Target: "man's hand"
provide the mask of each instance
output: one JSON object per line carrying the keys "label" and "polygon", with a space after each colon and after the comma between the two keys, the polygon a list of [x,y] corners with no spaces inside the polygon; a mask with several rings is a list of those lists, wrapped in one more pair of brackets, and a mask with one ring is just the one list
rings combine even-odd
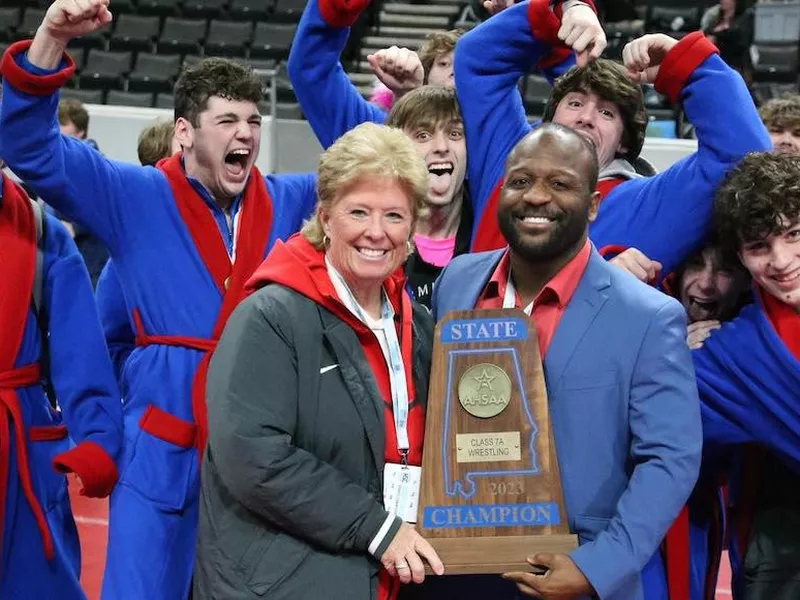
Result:
{"label": "man's hand", "polygon": [[687,343],[690,349],[698,349],[702,347],[705,341],[711,334],[715,330],[721,328],[721,323],[716,320],[705,320],[692,323],[687,327]]}
{"label": "man's hand", "polygon": [[45,16],[36,33],[27,54],[28,60],[34,65],[44,69],[54,69],[59,65],[64,51],[69,41],[76,37],[82,36],[102,28],[111,22],[112,16],[108,9],[109,0],[55,0],[47,10]]}
{"label": "man's hand", "polygon": [[651,260],[636,248],[629,248],[609,261],[609,263],[631,274],[641,281],[648,284],[656,280],[662,269],[661,263]]}
{"label": "man's hand", "polygon": [[444,574],[444,566],[432,546],[409,524],[404,522],[379,560],[392,577],[398,577],[402,583],[423,583],[425,575],[425,569],[423,559],[428,563],[435,574],[440,575]]}
{"label": "man's hand", "polygon": [[647,34],[627,43],[623,50],[623,63],[626,68],[628,77],[636,83],[654,83],[657,77],[660,66],[669,51],[679,42],[675,39],[665,34]]}
{"label": "man's hand", "polygon": [[74,38],[82,36],[102,28],[111,22],[112,16],[108,9],[109,0],[56,0],[48,9],[40,28],[49,35],[65,44]]}
{"label": "man's hand", "polygon": [[585,66],[590,62],[600,57],[607,45],[607,39],[596,14],[588,5],[580,3],[570,4],[568,3],[563,13],[561,26],[558,32],[558,38],[575,52],[577,65],[581,67]]}
{"label": "man's hand", "polygon": [[569,556],[562,554],[549,554],[541,553],[527,558],[528,563],[533,566],[547,568],[546,572],[541,575],[531,573],[515,572],[503,574],[504,579],[514,581],[521,592],[532,597],[548,600],[571,600],[585,596],[591,596],[594,591],[591,585]]}
{"label": "man's hand", "polygon": [[485,0],[482,4],[485,9],[489,14],[490,16],[494,16],[503,10],[512,6],[515,4],[515,0]]}
{"label": "man's hand", "polygon": [[399,98],[405,94],[423,85],[424,77],[424,72],[422,64],[417,53],[406,48],[400,48],[396,45],[367,56],[367,60],[378,79]]}

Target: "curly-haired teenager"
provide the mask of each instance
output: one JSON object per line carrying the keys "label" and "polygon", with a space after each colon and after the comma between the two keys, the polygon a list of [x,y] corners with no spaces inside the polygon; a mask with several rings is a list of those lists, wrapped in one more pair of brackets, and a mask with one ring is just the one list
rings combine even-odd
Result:
{"label": "curly-haired teenager", "polygon": [[753,279],[755,302],[745,307],[737,317],[712,333],[701,348],[693,352],[703,415],[706,452],[713,452],[714,447],[755,443],[741,453],[742,463],[732,487],[735,509],[732,520],[734,534],[729,545],[734,569],[734,597],[752,600],[800,597],[800,478],[800,356],[800,157],[761,153],[748,155],[731,173],[715,195],[715,220],[720,239],[727,243],[727,251],[736,254]]}
{"label": "curly-haired teenager", "polygon": [[64,51],[70,39],[98,29],[112,20],[105,0],[58,0],[50,6],[33,40],[11,45],[2,59],[3,99],[0,117],[0,151],[13,170],[59,211],[100,238],[109,249],[136,334],[136,348],[126,361],[122,379],[126,439],[121,462],[121,476],[110,502],[110,536],[103,595],[108,598],[185,598],[189,594],[198,514],[199,458],[205,443],[205,376],[210,356],[230,312],[243,295],[244,284],[274,242],[296,231],[315,203],[314,175],[262,176],[254,166],[260,145],[261,118],[256,105],[261,100],[262,82],[247,67],[222,59],[207,59],[182,74],[175,88],[175,133],[183,151],[153,168],[111,161],[77,141],[60,135],[55,125],[58,90],[74,73],[74,61]]}
{"label": "curly-haired teenager", "polygon": [[800,95],[792,94],[772,99],[760,107],[759,113],[772,141],[774,152],[781,154],[791,154],[796,155],[800,154]]}

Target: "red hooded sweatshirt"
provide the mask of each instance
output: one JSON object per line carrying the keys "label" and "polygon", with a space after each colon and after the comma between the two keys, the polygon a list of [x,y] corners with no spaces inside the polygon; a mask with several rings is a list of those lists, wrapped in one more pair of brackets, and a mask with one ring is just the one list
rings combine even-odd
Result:
{"label": "red hooded sweatshirt", "polygon": [[[250,293],[270,283],[280,284],[297,292],[324,307],[354,330],[361,345],[384,402],[385,449],[384,458],[387,463],[399,463],[401,458],[397,448],[397,440],[393,415],[389,373],[378,339],[369,327],[352,314],[338,296],[328,274],[323,251],[317,250],[301,234],[295,234],[284,243],[279,241],[247,283],[245,292]],[[405,290],[405,277],[401,266],[384,281],[384,288],[395,312],[395,320],[404,365],[409,397],[408,430],[409,445],[408,464],[417,466],[421,465],[424,430],[424,415],[421,403],[416,401],[412,374],[412,314],[410,298]],[[391,578],[385,570],[381,569],[379,581],[379,600],[390,600],[396,597],[399,587],[399,581]]]}

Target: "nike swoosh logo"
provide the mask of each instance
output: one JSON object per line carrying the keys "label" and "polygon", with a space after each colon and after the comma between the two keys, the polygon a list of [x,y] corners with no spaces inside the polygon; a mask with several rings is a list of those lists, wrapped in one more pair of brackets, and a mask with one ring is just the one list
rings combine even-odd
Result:
{"label": "nike swoosh logo", "polygon": [[328,372],[338,367],[340,365],[336,364],[331,365],[320,368],[320,374],[323,374]]}

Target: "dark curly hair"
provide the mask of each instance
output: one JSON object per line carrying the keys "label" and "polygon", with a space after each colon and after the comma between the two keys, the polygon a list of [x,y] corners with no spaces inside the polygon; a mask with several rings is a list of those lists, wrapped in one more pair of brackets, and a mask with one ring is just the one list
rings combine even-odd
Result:
{"label": "dark curly hair", "polygon": [[791,130],[800,127],[800,95],[794,94],[790,94],[775,98],[770,100],[761,106],[759,113],[764,124],[768,130]]}
{"label": "dark curly hair", "polygon": [[714,203],[714,225],[718,238],[727,252],[738,254],[742,245],[765,239],[768,235],[781,233],[786,230],[785,218],[794,223],[800,216],[800,157],[762,152],[748,154],[727,176],[716,192]]}
{"label": "dark curly hair", "polygon": [[251,67],[232,60],[220,58],[206,58],[181,73],[175,85],[174,94],[174,119],[185,118],[195,127],[199,126],[199,116],[207,107],[209,98],[216,96],[235,101],[248,101],[256,104],[261,101],[263,94],[263,82],[253,71]]}
{"label": "dark curly hair", "polygon": [[606,59],[599,59],[584,67],[573,66],[563,75],[555,81],[543,117],[543,121],[551,122],[559,103],[568,94],[573,92],[594,93],[604,100],[612,102],[619,108],[623,126],[623,132],[621,143],[628,151],[623,157],[632,163],[639,155],[643,146],[648,121],[645,109],[642,88],[628,78],[623,67],[614,61]]}

